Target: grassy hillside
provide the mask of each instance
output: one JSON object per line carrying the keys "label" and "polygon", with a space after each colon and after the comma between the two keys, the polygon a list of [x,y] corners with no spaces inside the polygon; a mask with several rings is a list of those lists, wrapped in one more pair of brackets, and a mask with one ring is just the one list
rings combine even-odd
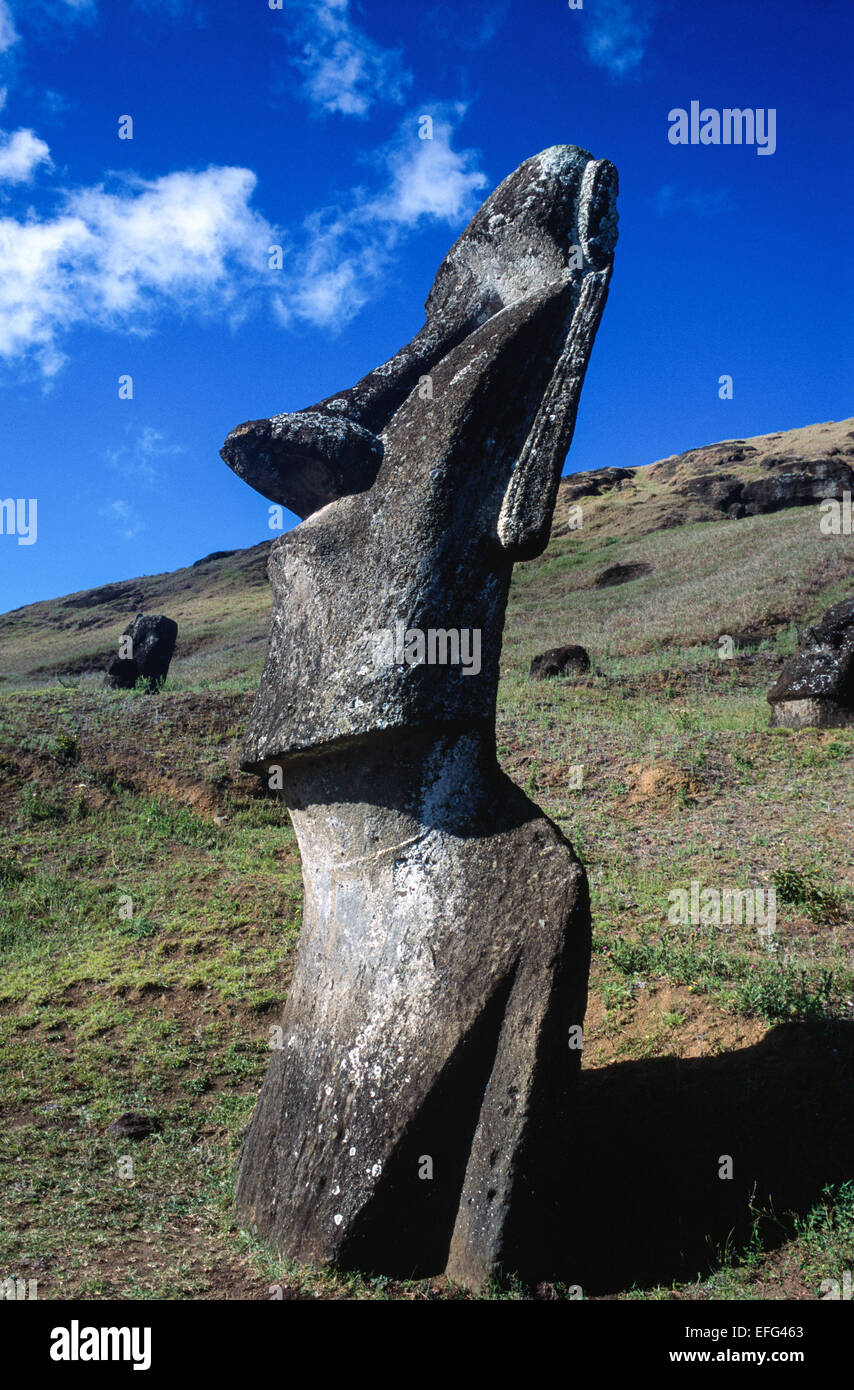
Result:
{"label": "grassy hillside", "polygon": [[[742,517],[693,515],[679,492],[708,465],[671,467],[669,483],[646,469],[636,484],[583,492],[584,526],[555,536],[545,556],[517,569],[508,613],[498,727],[500,760],[572,839],[590,875],[595,936],[575,1167],[566,1180],[578,1203],[564,1282],[533,1293],[558,1298],[575,1284],[590,1298],[819,1298],[823,1278],[839,1279],[854,1259],[854,862],[854,730],[769,730],[766,696],[801,624],[854,590],[854,537],[822,537],[815,504]],[[262,546],[175,572],[20,610],[0,620],[0,1036],[3,1046],[0,1277],[38,1278],[40,1298],[266,1298],[275,1284],[290,1298],[461,1298],[442,1279],[405,1283],[287,1268],[235,1227],[230,1206],[236,1155],[263,1073],[300,931],[301,887],[296,844],[282,805],[236,765],[263,654],[269,599]],[[139,608],[176,617],[180,640],[167,690],[153,696],[103,691],[96,668]],[[704,887],[777,888],[779,919],[770,940],[751,926],[677,926],[668,921],[669,893],[697,881]],[[580,640],[594,665],[583,681],[530,682],[526,666],[538,650]],[[128,1109],[155,1116],[160,1129],[138,1145],[112,1136],[107,1125]],[[617,563],[650,567],[630,582],[599,588],[602,573]],[[741,635],[732,660],[718,658],[720,634]],[[495,1297],[530,1296],[508,1276]],[[720,1155],[733,1156],[733,1179],[719,1179]],[[650,527],[649,486],[664,525]]]}
{"label": "grassy hillside", "polygon": [[270,594],[266,571],[269,540],[243,551],[220,552],[174,572],[114,583],[21,608],[0,616],[0,689],[56,685],[58,677],[93,689],[100,685],[108,657],[116,653],[122,631],[137,611],[164,613],[179,622],[179,642],[170,677],[170,688],[228,687],[236,681],[247,685],[260,674],[269,624]]}
{"label": "grassy hillside", "polygon": [[[786,495],[821,470],[836,479],[835,490],[854,485],[854,418],[742,441],[727,441],[612,477],[614,470],[568,476],[561,485],[551,543],[543,557],[516,569],[505,641],[505,671],[518,669],[545,644],[577,639],[601,660],[631,658],[671,647],[716,642],[724,616],[730,626],[768,625],[771,631],[815,613],[826,595],[850,577],[851,537],[823,537],[816,505],[791,507]],[[269,540],[244,551],[220,552],[171,573],[125,580],[0,614],[0,689],[21,689],[74,681],[83,689],[97,689],[108,657],[116,652],[121,631],[137,611],[163,613],[179,622],[179,638],[169,680],[172,690],[254,690],[261,669],[271,610],[266,567]],[[734,520],[718,507],[721,477],[747,487],[758,479],[780,490],[779,510]],[[625,587],[596,589],[597,576],[614,563],[641,563],[651,566],[649,575]],[[581,504],[584,522],[579,530],[568,530],[569,507]]]}

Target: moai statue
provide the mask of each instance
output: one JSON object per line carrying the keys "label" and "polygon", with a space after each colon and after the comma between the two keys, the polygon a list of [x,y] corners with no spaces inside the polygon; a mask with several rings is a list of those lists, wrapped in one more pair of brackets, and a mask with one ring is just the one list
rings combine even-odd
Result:
{"label": "moai statue", "polygon": [[286,1257],[402,1276],[440,1273],[476,1289],[500,1268],[542,1280],[555,1264],[573,1135],[571,1104],[586,1003],[590,928],[586,877],[561,831],[498,769],[494,725],[503,620],[513,564],[543,551],[589,355],[607,296],[616,236],[616,170],[575,146],[555,146],[525,161],[486,201],[441,264],[426,303],[426,324],[405,348],[352,387],[307,409],[237,426],[224,443],[222,458],[251,486],[305,519],[274,542],[268,566],[275,600],[270,643],[242,764],[280,786],[298,837],[306,892],[302,936],[280,1035],[241,1154],[237,1191],[238,1217]]}

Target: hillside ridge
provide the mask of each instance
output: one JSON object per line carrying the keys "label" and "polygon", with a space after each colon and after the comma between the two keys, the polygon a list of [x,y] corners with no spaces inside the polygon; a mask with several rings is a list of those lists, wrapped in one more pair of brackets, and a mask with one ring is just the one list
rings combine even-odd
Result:
{"label": "hillside ridge", "polygon": [[[762,574],[779,598],[774,613],[798,619],[808,612],[810,597],[850,576],[852,544],[848,537],[823,545],[813,508],[823,499],[854,491],[854,417],[749,438],[724,440],[636,467],[605,466],[561,479],[550,545],[540,559],[517,567],[508,617],[510,638],[523,615],[531,642],[554,625],[560,640],[574,640],[588,618],[619,632],[627,593],[662,611],[660,621],[651,623],[646,647],[694,636],[706,638],[711,609],[702,612],[695,592],[715,567],[714,556],[686,573],[684,556],[693,527],[706,522],[721,526],[716,589],[722,612],[735,612],[742,623],[762,622],[770,612],[768,596],[740,557],[741,549],[774,543],[779,575]],[[0,689],[45,684],[68,678],[97,681],[125,626],[138,611],[165,613],[179,622],[179,637],[172,673],[178,681],[251,687],[263,661],[271,604],[266,568],[271,539],[245,549],[216,551],[174,571],[112,582],[0,613]],[[606,569],[618,572],[620,584],[606,609],[581,596],[607,583]],[[804,514],[801,527],[781,524],[770,534],[761,518],[798,509]],[[697,632],[687,632],[674,613],[697,613]],[[777,552],[784,543],[798,560],[784,564]],[[669,532],[671,559],[659,553]]]}

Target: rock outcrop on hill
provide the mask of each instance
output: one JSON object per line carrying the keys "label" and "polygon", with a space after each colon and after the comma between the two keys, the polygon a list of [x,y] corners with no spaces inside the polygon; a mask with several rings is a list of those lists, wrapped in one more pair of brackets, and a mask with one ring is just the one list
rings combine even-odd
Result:
{"label": "rock outcrop on hill", "polygon": [[771,705],[771,725],[795,728],[811,725],[836,727],[854,724],[854,597],[830,607],[818,624],[803,629],[799,635],[798,650],[787,663],[767,698]]}
{"label": "rock outcrop on hill", "polygon": [[625,520],[624,535],[638,535],[691,522],[735,519],[813,504],[854,492],[854,418],[746,439],[729,440],[693,449],[642,467],[606,467],[563,477],[556,504],[552,535],[561,536],[579,530],[577,510],[581,506],[585,536],[595,532],[600,517],[613,523],[613,512],[603,505],[618,495]]}
{"label": "rock outcrop on hill", "polygon": [[489,198],[443,261],[427,301],[425,326],[400,353],[354,386],[303,411],[237,427],[222,455],[243,479],[306,519],[271,548],[274,619],[270,647],[246,742],[244,765],[282,789],[299,839],[306,893],[303,933],[281,1033],[243,1148],[236,1195],[240,1219],[290,1257],[392,1273],[439,1272],[477,1288],[500,1267],[546,1278],[565,1200],[573,1079],[579,1063],[589,952],[589,913],[585,875],[563,835],[497,768],[494,723],[502,627],[513,564],[543,551],[589,355],[607,294],[616,232],[615,169],[576,147],[559,146],[528,160]]}

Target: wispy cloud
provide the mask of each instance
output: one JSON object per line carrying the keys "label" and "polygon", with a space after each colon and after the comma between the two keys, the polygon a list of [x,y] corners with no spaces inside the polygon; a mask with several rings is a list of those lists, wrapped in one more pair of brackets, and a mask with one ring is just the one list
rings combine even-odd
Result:
{"label": "wispy cloud", "polygon": [[[99,0],[0,0],[0,58],[23,36],[24,40],[49,43],[54,40],[57,25],[70,26],[81,24],[91,27],[99,18]],[[133,6],[148,15],[161,15],[173,19],[181,18],[187,5],[194,5],[191,13],[195,13],[194,0],[132,0]],[[3,63],[4,70],[13,67],[14,54]],[[112,0],[112,7],[116,8],[117,0]],[[14,71],[5,75],[14,77]],[[125,9],[131,1],[126,0]]]}
{"label": "wispy cloud", "polygon": [[51,89],[45,89],[42,94],[41,104],[44,111],[48,116],[56,116],[61,114],[70,108],[71,103],[59,93]]}
{"label": "wispy cloud", "polygon": [[177,308],[245,315],[251,307],[251,290],[261,283],[274,230],[249,204],[257,181],[251,170],[232,167],[212,167],[205,171],[172,173],[155,180],[123,180],[117,192],[109,192],[101,185],[66,194],[59,214],[47,220],[0,218],[0,356],[10,359],[34,353],[44,374],[52,375],[64,362],[58,339],[73,325],[85,323],[143,331],[157,313]]}
{"label": "wispy cloud", "polygon": [[[487,183],[474,150],[454,148],[455,127],[466,109],[459,103],[432,107],[432,139],[420,139],[424,112],[412,112],[391,142],[368,157],[375,187],[357,186],[337,204],[315,210],[298,228],[279,229],[251,206],[257,178],[248,168],[214,166],[202,172],[182,171],[149,180],[117,175],[98,185],[60,192],[54,214],[40,217],[31,207],[21,216],[0,216],[0,361],[21,365],[32,361],[47,379],[64,366],[66,336],[77,326],[92,326],[141,334],[154,331],[160,320],[176,312],[222,317],[233,326],[266,306],[283,325],[306,324],[335,331],[343,327],[382,286],[402,241],[426,222],[458,227],[472,214]],[[49,155],[48,146],[31,131],[22,131],[0,147],[0,177],[22,184]],[[155,466],[159,442],[151,437],[118,452],[111,462],[145,471]],[[274,267],[269,251],[282,246],[282,268]]]}
{"label": "wispy cloud", "polygon": [[678,190],[670,183],[661,186],[656,195],[656,210],[661,217],[676,213],[689,212],[699,217],[703,217],[725,209],[729,204],[729,195],[727,189],[707,190]]}
{"label": "wispy cloud", "polygon": [[445,46],[453,45],[465,51],[474,52],[486,47],[498,33],[509,8],[510,0],[499,0],[494,5],[482,5],[464,10],[445,3],[436,4],[423,13],[420,28],[427,41]]}
{"label": "wispy cloud", "polygon": [[396,225],[413,226],[422,216],[453,224],[474,212],[476,204],[475,193],[487,185],[486,175],[473,166],[476,152],[469,150],[457,151],[451,148],[454,130],[453,119],[460,119],[466,109],[461,105],[434,109],[432,116],[432,138],[420,139],[415,118],[405,124],[397,138],[380,157],[389,172],[389,190],[370,204],[370,217]]}
{"label": "wispy cloud", "polygon": [[577,22],[585,24],[584,41],[587,54],[591,62],[618,78],[623,77],[635,70],[643,60],[650,28],[650,7],[648,3],[642,7],[638,0],[588,0],[584,12],[578,11]]}
{"label": "wispy cloud", "polygon": [[49,146],[29,129],[20,129],[10,134],[0,131],[0,183],[25,183],[30,182],[37,167],[41,164],[51,165]]}
{"label": "wispy cloud", "polygon": [[12,11],[7,0],[0,0],[0,54],[5,52],[18,40],[19,36],[15,27]]}
{"label": "wispy cloud", "polygon": [[395,49],[382,48],[354,24],[349,13],[349,0],[288,0],[288,8],[295,18],[287,36],[301,48],[292,60],[303,75],[303,92],[318,112],[364,117],[374,104],[382,101],[400,103],[412,78],[403,65],[400,52]]}
{"label": "wispy cloud", "polygon": [[477,209],[477,193],[488,185],[486,175],[476,167],[476,152],[453,149],[454,118],[463,115],[463,107],[434,108],[432,139],[420,140],[418,118],[414,113],[402,126],[396,138],[373,158],[385,174],[384,186],[372,196],[359,189],[345,207],[328,208],[312,214],[304,228],[308,242],[302,254],[297,253],[283,291],[277,296],[276,310],[285,324],[295,318],[317,326],[343,328],[374,292],[403,237],[427,219],[457,226]]}

